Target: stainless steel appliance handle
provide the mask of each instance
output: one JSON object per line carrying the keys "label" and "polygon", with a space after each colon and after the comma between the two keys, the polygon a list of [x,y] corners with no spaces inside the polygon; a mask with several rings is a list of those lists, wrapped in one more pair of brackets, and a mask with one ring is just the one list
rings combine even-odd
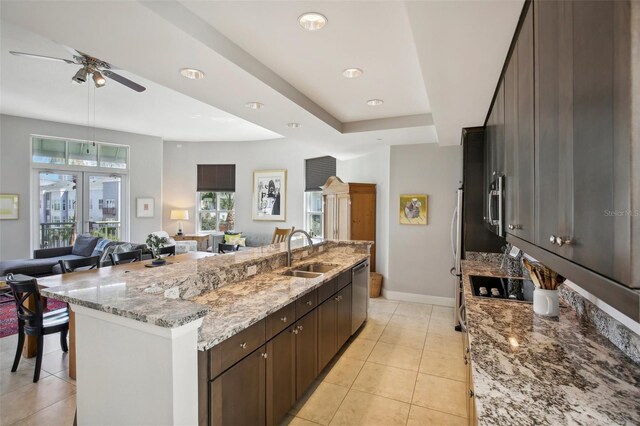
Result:
{"label": "stainless steel appliance handle", "polygon": [[487,202],[488,208],[488,212],[489,224],[491,225],[495,224],[493,223],[492,212],[492,207],[491,203],[492,203],[493,190],[490,190],[488,194],[488,204]]}
{"label": "stainless steel appliance handle", "polygon": [[463,316],[462,311],[466,310],[465,309],[465,306],[463,302],[458,309],[458,320],[460,324],[462,331],[465,332],[467,331],[466,318],[463,321]]}
{"label": "stainless steel appliance handle", "polygon": [[497,191],[498,201],[498,224],[497,222],[498,230],[498,235],[502,236],[504,234],[503,213],[503,176],[498,176],[497,183],[498,187]]}
{"label": "stainless steel appliance handle", "polygon": [[359,272],[362,269],[369,266],[368,261],[367,263],[366,261],[362,263],[353,268],[353,273]]}

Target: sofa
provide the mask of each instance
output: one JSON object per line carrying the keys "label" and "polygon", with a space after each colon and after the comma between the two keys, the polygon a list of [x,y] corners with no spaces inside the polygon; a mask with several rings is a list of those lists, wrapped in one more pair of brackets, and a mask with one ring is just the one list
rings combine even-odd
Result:
{"label": "sofa", "polygon": [[101,266],[107,266],[111,265],[109,254],[117,252],[123,252],[135,250],[142,250],[145,258],[152,258],[145,244],[133,243],[114,241],[98,237],[81,235],[76,238],[73,246],[40,249],[34,250],[32,259],[21,259],[0,261],[0,277],[9,273],[18,274],[22,274],[34,277],[42,277],[61,273],[59,264],[59,260],[66,260],[94,256],[101,256]]}

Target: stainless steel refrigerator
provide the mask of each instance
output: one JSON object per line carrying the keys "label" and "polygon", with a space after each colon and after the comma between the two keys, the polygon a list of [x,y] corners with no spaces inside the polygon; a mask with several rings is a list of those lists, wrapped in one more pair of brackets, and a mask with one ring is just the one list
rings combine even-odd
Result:
{"label": "stainless steel refrigerator", "polygon": [[453,277],[453,289],[455,302],[454,315],[455,329],[460,331],[460,319],[459,315],[462,299],[462,272],[461,268],[462,252],[463,199],[463,189],[459,188],[456,193],[456,206],[453,213],[451,223],[451,246],[453,258],[453,266],[450,271]]}

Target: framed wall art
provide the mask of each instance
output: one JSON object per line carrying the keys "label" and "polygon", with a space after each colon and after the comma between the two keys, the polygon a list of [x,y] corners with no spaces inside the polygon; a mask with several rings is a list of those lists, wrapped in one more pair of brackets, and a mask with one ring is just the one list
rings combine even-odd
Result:
{"label": "framed wall art", "polygon": [[136,217],[141,218],[154,218],[154,198],[137,198],[137,212]]}
{"label": "framed wall art", "polygon": [[262,170],[253,172],[253,189],[252,216],[253,220],[274,221],[286,221],[286,184],[287,170]]}
{"label": "framed wall art", "polygon": [[17,194],[0,194],[0,220],[11,219],[19,219],[19,209],[18,211],[19,198]]}
{"label": "framed wall art", "polygon": [[399,208],[400,224],[417,225],[427,225],[427,215],[428,211],[427,206],[427,195],[423,194],[404,194],[400,196],[400,203]]}

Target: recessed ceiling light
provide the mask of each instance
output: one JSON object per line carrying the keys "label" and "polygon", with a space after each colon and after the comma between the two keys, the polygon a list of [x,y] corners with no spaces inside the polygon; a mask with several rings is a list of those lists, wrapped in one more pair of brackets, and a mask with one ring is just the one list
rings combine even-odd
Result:
{"label": "recessed ceiling light", "polygon": [[293,122],[289,123],[287,123],[287,126],[290,128],[298,128],[302,127],[302,124]]}
{"label": "recessed ceiling light", "polygon": [[379,106],[383,104],[384,102],[383,100],[379,99],[372,99],[367,101],[367,105],[372,106]]}
{"label": "recessed ceiling light", "polygon": [[204,78],[205,76],[204,72],[200,70],[192,68],[183,68],[181,69],[180,70],[180,74],[185,77],[191,79],[195,80]]}
{"label": "recessed ceiling light", "polygon": [[260,109],[264,107],[264,104],[263,104],[259,102],[247,102],[245,105],[245,107],[252,109]]}
{"label": "recessed ceiling light", "polygon": [[299,17],[299,23],[305,30],[310,31],[316,31],[322,29],[328,22],[327,18],[323,15],[319,13],[315,12],[307,12]]}
{"label": "recessed ceiling light", "polygon": [[342,75],[347,78],[351,78],[350,79],[359,77],[363,74],[363,70],[358,68],[348,68],[344,70],[343,69]]}

